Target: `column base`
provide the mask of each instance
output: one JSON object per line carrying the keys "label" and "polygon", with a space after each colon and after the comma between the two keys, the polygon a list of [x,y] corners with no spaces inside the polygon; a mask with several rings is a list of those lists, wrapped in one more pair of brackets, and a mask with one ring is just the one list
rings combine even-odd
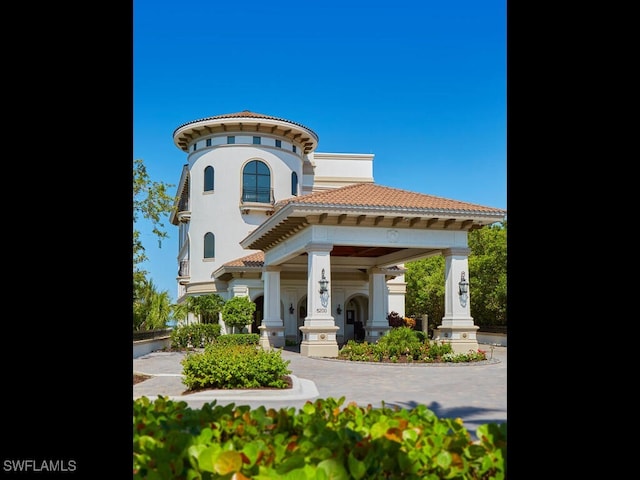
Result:
{"label": "column base", "polygon": [[312,357],[324,357],[337,358],[339,350],[336,337],[336,332],[340,328],[336,326],[303,326],[299,328],[303,335],[303,339],[300,345],[300,354],[304,356]]}
{"label": "column base", "polygon": [[257,328],[260,330],[260,336],[259,345],[265,350],[269,350],[275,348],[283,348],[285,345],[284,326],[269,326],[261,325]]}
{"label": "column base", "polygon": [[464,353],[468,353],[472,351],[476,352],[479,348],[476,336],[476,333],[479,327],[474,325],[472,326],[467,326],[445,327],[439,326],[434,331],[434,341],[451,343],[453,353],[457,354]]}

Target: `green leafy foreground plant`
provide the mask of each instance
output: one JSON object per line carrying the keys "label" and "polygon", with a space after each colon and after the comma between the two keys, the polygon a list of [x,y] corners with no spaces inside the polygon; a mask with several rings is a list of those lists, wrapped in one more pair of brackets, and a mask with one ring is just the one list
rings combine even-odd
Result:
{"label": "green leafy foreground plant", "polygon": [[183,401],[176,402],[160,395],[154,402],[145,397],[134,400],[133,431],[133,479],[177,479],[282,480],[413,479],[506,479],[506,424],[488,424],[480,426],[476,433],[479,440],[474,442],[460,419],[439,418],[423,404],[411,409],[359,407],[353,402],[343,408],[344,396],[338,400],[331,398],[309,401],[296,412],[295,408],[267,409],[262,406],[252,410],[249,406],[217,405],[216,401],[206,404],[200,409],[192,409]]}

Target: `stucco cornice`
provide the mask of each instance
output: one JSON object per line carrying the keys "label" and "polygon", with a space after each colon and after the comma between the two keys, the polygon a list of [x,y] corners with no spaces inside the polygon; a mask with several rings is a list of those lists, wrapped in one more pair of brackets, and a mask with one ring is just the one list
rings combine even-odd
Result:
{"label": "stucco cornice", "polygon": [[425,208],[331,205],[289,202],[279,209],[266,221],[239,243],[242,247],[248,249],[268,250],[287,238],[310,225],[345,226],[455,230],[473,230],[503,220],[503,212],[498,213],[483,211]]}

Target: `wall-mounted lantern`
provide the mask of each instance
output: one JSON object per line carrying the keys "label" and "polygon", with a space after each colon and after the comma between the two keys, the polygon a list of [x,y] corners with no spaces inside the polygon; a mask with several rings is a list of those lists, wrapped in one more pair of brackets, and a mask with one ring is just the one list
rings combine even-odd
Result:
{"label": "wall-mounted lantern", "polygon": [[319,280],[320,288],[319,293],[322,295],[327,293],[328,292],[328,288],[327,287],[329,282],[328,281],[325,276],[325,269],[322,269],[321,275],[321,279]]}
{"label": "wall-mounted lantern", "polygon": [[459,285],[459,290],[460,304],[464,307],[466,307],[466,305],[468,297],[468,292],[469,284],[466,280],[465,277],[465,273],[463,270],[461,273],[461,279],[458,285]]}
{"label": "wall-mounted lantern", "polygon": [[325,269],[322,269],[321,275],[321,279],[319,281],[320,287],[319,291],[320,295],[320,302],[323,307],[328,307],[329,300],[329,296],[328,285],[329,282],[325,276]]}
{"label": "wall-mounted lantern", "polygon": [[461,273],[461,279],[459,283],[459,294],[460,296],[465,295],[468,293],[468,288],[469,284],[466,280],[465,277],[465,273],[463,270]]}
{"label": "wall-mounted lantern", "polygon": [[291,303],[289,308],[289,312],[290,314],[294,314],[295,310],[295,309],[292,303]]}
{"label": "wall-mounted lantern", "polygon": [[339,316],[342,312],[342,309],[340,305],[341,304],[339,304],[336,309],[336,312]]}

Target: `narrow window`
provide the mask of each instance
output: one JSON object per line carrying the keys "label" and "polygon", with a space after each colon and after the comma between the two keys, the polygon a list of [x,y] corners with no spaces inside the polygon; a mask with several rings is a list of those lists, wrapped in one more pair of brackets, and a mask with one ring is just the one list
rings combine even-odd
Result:
{"label": "narrow window", "polygon": [[204,258],[215,258],[215,237],[211,232],[207,232],[204,237]]}
{"label": "narrow window", "polygon": [[277,139],[275,141],[275,146],[279,148],[281,148],[281,140]]}
{"label": "narrow window", "polygon": [[212,140],[213,139],[209,138],[207,139],[206,140],[206,146],[208,147],[212,145]]}
{"label": "narrow window", "polygon": [[257,145],[261,144],[261,137],[259,136],[253,136],[253,144],[259,144]]}
{"label": "narrow window", "polygon": [[298,177],[296,172],[292,172],[291,177],[291,195],[297,196],[298,188]]}
{"label": "narrow window", "polygon": [[297,150],[297,149],[295,145],[292,146],[292,150],[295,154]]}
{"label": "narrow window", "polygon": [[207,166],[204,171],[204,190],[205,192],[214,190],[214,170],[212,166]]}
{"label": "narrow window", "polygon": [[227,136],[227,144],[235,144],[235,136]]}
{"label": "narrow window", "polygon": [[193,146],[192,150],[195,151],[196,151],[197,147],[197,142],[193,144]]}
{"label": "narrow window", "polygon": [[270,173],[266,164],[257,160],[247,162],[243,170],[243,175],[242,202],[250,202],[271,203],[270,192]]}

